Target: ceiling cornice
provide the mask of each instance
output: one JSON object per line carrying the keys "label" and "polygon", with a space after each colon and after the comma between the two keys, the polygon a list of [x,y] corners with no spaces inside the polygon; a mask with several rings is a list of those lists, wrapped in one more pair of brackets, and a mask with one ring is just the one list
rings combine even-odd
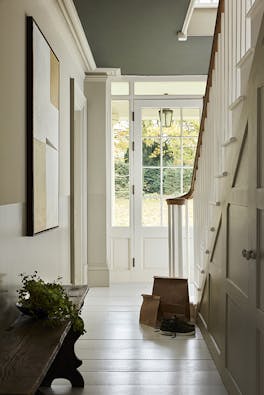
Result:
{"label": "ceiling cornice", "polygon": [[103,73],[97,72],[93,72],[89,73],[86,73],[85,76],[85,81],[94,82],[105,82],[110,77],[106,74],[108,73],[101,72]]}
{"label": "ceiling cornice", "polygon": [[91,72],[95,70],[96,66],[95,61],[88,42],[81,23],[73,2],[72,0],[56,0],[61,10],[67,24],[81,56],[83,60],[86,67],[86,72]]}

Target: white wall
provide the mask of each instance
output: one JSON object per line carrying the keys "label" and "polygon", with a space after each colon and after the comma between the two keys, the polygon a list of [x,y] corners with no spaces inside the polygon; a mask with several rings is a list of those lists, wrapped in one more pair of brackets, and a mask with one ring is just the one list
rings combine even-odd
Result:
{"label": "white wall", "polygon": [[91,286],[109,286],[109,274],[107,254],[107,196],[106,189],[107,187],[106,170],[110,163],[106,163],[106,151],[107,147],[106,142],[106,118],[107,114],[106,95],[106,86],[107,80],[106,76],[88,76],[85,81],[85,94],[87,99],[88,119],[88,284]]}
{"label": "white wall", "polygon": [[[14,294],[13,290],[17,288],[19,281],[18,274],[22,272],[31,273],[36,269],[44,279],[52,280],[62,275],[64,284],[70,281],[70,244],[69,221],[70,165],[70,77],[75,78],[75,82],[82,90],[85,68],[76,46],[56,0],[0,0],[0,46],[1,50],[0,71],[0,215],[0,309],[6,309],[7,302]],[[26,210],[25,206],[26,200],[26,15],[33,16],[60,61],[60,148],[59,223],[59,228],[45,232],[34,237],[25,237]]]}

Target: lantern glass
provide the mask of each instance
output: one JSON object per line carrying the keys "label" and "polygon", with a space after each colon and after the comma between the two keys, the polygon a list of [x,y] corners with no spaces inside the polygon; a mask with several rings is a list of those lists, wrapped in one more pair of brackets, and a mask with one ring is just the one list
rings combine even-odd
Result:
{"label": "lantern glass", "polygon": [[165,108],[160,110],[159,111],[159,117],[162,127],[171,127],[172,121],[173,111],[171,109],[167,109]]}

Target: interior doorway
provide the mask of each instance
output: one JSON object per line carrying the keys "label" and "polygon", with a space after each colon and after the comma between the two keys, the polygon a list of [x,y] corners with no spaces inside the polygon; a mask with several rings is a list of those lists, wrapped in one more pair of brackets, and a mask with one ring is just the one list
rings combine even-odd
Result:
{"label": "interior doorway", "polygon": [[201,106],[201,100],[161,100],[133,100],[132,124],[130,124],[130,110],[128,101],[112,101],[112,195],[111,258],[111,278],[112,282],[133,281],[151,281],[154,275],[168,275],[168,219],[166,199],[170,197],[180,196],[189,190],[191,179],[199,129]]}

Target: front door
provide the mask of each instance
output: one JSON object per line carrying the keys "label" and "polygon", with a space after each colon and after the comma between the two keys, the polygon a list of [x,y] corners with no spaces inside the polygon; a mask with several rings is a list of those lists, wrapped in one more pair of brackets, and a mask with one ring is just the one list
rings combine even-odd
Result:
{"label": "front door", "polygon": [[168,210],[166,202],[167,198],[181,195],[189,191],[198,136],[201,108],[201,101],[196,100],[134,100],[134,118],[133,127],[129,135],[129,124],[125,117],[124,108],[122,113],[120,104],[116,104],[115,114],[117,114],[117,106],[120,107],[119,114],[123,114],[122,122],[119,115],[116,123],[115,144],[115,170],[116,174],[115,199],[115,214],[120,213],[119,224],[124,226],[112,227],[112,279],[119,281],[152,281],[153,276],[168,276]]}
{"label": "front door", "polygon": [[140,275],[147,279],[151,279],[155,275],[168,275],[168,210],[166,202],[167,198],[181,195],[189,191],[193,168],[193,163],[196,147],[199,128],[200,110],[198,102],[190,101],[175,102],[167,101],[160,102],[144,101],[135,101],[135,126],[134,139],[135,143],[134,160],[135,165],[134,172],[134,183],[135,187],[134,198],[135,203],[134,224],[134,242],[135,270],[139,271]]}

